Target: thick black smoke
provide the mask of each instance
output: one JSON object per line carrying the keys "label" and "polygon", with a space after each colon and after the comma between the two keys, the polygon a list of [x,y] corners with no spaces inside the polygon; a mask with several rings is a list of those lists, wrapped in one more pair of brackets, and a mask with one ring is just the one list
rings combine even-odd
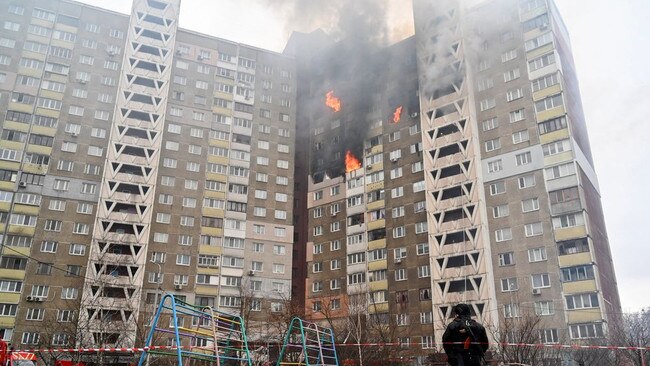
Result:
{"label": "thick black smoke", "polygon": [[[325,134],[318,139],[324,139],[322,147],[311,156],[311,171],[314,175],[334,177],[344,172],[345,151],[349,150],[361,160],[363,156],[363,144],[368,132],[370,123],[377,120],[376,111],[386,107],[385,101],[373,99],[386,86],[388,69],[395,55],[388,51],[389,42],[400,36],[412,34],[412,29],[403,23],[412,24],[409,16],[403,17],[404,5],[410,10],[410,2],[390,0],[262,0],[285,21],[285,29],[292,31],[311,32],[316,29],[322,29],[332,43],[315,55],[310,55],[308,74],[310,103],[301,102],[302,108],[308,107],[313,120],[322,121]],[[341,100],[342,112],[335,115],[325,104],[325,96],[330,89]],[[340,127],[335,131],[330,130],[330,123],[340,118]],[[399,4],[400,13],[391,13],[397,6],[391,4]]]}

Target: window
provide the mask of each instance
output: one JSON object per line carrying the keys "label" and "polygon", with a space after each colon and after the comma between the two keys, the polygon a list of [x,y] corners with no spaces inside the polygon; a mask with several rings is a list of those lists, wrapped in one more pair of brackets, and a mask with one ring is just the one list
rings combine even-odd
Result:
{"label": "window", "polygon": [[494,218],[505,217],[509,215],[509,208],[508,204],[502,204],[504,205],[500,205],[493,207],[493,216]]}
{"label": "window", "polygon": [[526,41],[524,45],[527,52],[544,45],[553,42],[553,37],[552,32],[548,32],[546,33],[541,35],[533,39]]}
{"label": "window", "polygon": [[495,117],[482,121],[482,127],[483,131],[487,131],[492,130],[498,127],[498,119]]}
{"label": "window", "polygon": [[515,155],[516,165],[519,166],[529,164],[532,162],[532,156],[531,152],[527,152]]}
{"label": "window", "polygon": [[189,255],[179,254],[176,257],[176,264],[178,265],[189,266],[190,264],[190,257]]}
{"label": "window", "polygon": [[538,79],[534,80],[532,83],[532,92],[536,92],[545,88],[558,84],[559,82],[558,74],[550,74],[552,75],[547,75]]}
{"label": "window", "polygon": [[576,309],[598,308],[599,304],[598,293],[586,293],[582,294],[572,295],[566,296],[567,309],[571,310]]}
{"label": "window", "polygon": [[518,183],[519,189],[522,189],[531,187],[535,186],[536,183],[535,176],[531,174],[532,175],[528,175],[524,176],[518,178]]}
{"label": "window", "polygon": [[403,187],[396,187],[391,190],[391,198],[403,197],[404,193]]}
{"label": "window", "polygon": [[584,218],[582,212],[577,213],[573,213],[559,216],[552,219],[554,228],[556,229],[563,228],[568,228],[573,227],[580,226],[584,225]]}
{"label": "window", "polygon": [[501,54],[501,58],[502,62],[506,62],[514,59],[517,58],[517,49],[511,49]]}
{"label": "window", "polygon": [[70,244],[69,251],[69,253],[70,255],[81,256],[85,255],[86,251],[86,245],[80,244]]}
{"label": "window", "polygon": [[498,260],[499,266],[507,266],[514,265],[514,253],[512,252],[506,252],[508,253],[504,253],[498,254]]}
{"label": "window", "polygon": [[542,235],[543,231],[543,227],[541,222],[536,222],[538,223],[534,223],[526,224],[524,226],[525,235],[526,237],[537,236]]}
{"label": "window", "polygon": [[512,239],[512,232],[511,228],[503,228],[495,231],[495,238],[496,242],[500,242],[510,240]]}
{"label": "window", "polygon": [[502,161],[501,159],[493,161],[489,162],[488,162],[487,166],[488,170],[488,173],[492,173],[500,171],[503,169]]}
{"label": "window", "polygon": [[503,305],[504,307],[503,312],[504,310],[504,317],[507,318],[515,318],[520,316],[519,308],[519,304],[513,303],[508,303]]}
{"label": "window", "polygon": [[565,268],[561,268],[561,278],[562,282],[570,282],[594,279],[594,272],[593,265],[589,264],[590,265],[584,265]]}
{"label": "window", "polygon": [[89,225],[84,223],[74,223],[73,230],[72,232],[75,234],[79,234],[86,235],[89,233]]}
{"label": "window", "polygon": [[539,202],[538,198],[534,198],[526,199],[522,201],[522,212],[525,212],[523,213],[539,210]]}
{"label": "window", "polygon": [[505,193],[506,191],[505,181],[501,181],[492,184],[488,187],[490,187],[490,193],[492,196]]}
{"label": "window", "polygon": [[102,156],[104,153],[104,149],[103,147],[95,146],[90,145],[89,147],[88,145],[88,155],[93,156]]}
{"label": "window", "polygon": [[550,278],[548,273],[543,273],[541,274],[534,274],[531,276],[532,282],[532,287],[535,288],[547,288],[551,286],[550,283]]}
{"label": "window", "polygon": [[542,145],[542,148],[544,156],[550,156],[558,154],[562,152],[571,150],[571,144],[569,138],[564,140],[556,141],[548,144]]}
{"label": "window", "polygon": [[489,98],[480,101],[480,109],[481,111],[485,111],[489,109],[494,108],[496,104],[496,102],[494,98]]}
{"label": "window", "polygon": [[507,71],[503,74],[504,80],[504,82],[509,82],[516,79],[520,78],[521,74],[520,69],[518,68],[517,68]]}
{"label": "window", "polygon": [[523,131],[518,131],[512,134],[512,138],[513,144],[516,144],[524,142],[529,141],[529,135],[528,130],[521,130]]}
{"label": "window", "polygon": [[525,110],[524,108],[509,112],[509,119],[510,123],[513,123],[518,122],[525,119]]}
{"label": "window", "polygon": [[575,164],[571,162],[564,164],[545,169],[546,178],[549,180],[563,177],[575,174]]}
{"label": "window", "polygon": [[478,90],[479,92],[482,91],[492,88],[494,85],[494,80],[491,78],[487,78],[483,79],[480,79],[478,82]]}
{"label": "window", "polygon": [[485,142],[485,151],[488,152],[501,148],[501,145],[500,138],[494,138],[496,139],[489,140]]}
{"label": "window", "polygon": [[393,228],[393,238],[400,238],[405,236],[406,234],[406,230],[404,226],[400,226]]}
{"label": "window", "polygon": [[518,88],[516,89],[507,91],[506,94],[506,100],[507,102],[511,102],[515,100],[519,99],[523,97],[523,90],[522,88]]}
{"label": "window", "polygon": [[405,268],[400,268],[395,270],[395,281],[404,281],[408,279],[407,276],[407,272]]}
{"label": "window", "polygon": [[528,63],[529,71],[532,72],[553,64],[556,62],[555,59],[555,54],[553,53],[549,53],[547,54],[546,54],[531,60]]}
{"label": "window", "polygon": [[547,110],[558,107],[563,105],[563,102],[562,93],[550,96],[535,103],[535,108],[537,113]]}
{"label": "window", "polygon": [[558,331],[557,329],[543,329],[539,331],[540,337],[540,342],[544,344],[550,344],[557,343],[559,342]]}
{"label": "window", "polygon": [[58,246],[58,242],[52,241],[43,241],[41,244],[40,251],[44,253],[56,253],[57,248]]}
{"label": "window", "polygon": [[97,184],[86,183],[82,183],[81,192],[81,193],[86,194],[92,194],[96,193]]}
{"label": "window", "polygon": [[551,301],[539,301],[534,303],[535,314],[541,316],[552,315],[555,313],[554,308],[554,303]]}
{"label": "window", "polygon": [[507,278],[501,279],[501,290],[502,292],[506,292],[517,291],[518,289],[518,282],[517,278],[513,277],[514,278]]}
{"label": "window", "polygon": [[529,262],[538,262],[547,260],[547,256],[546,249],[545,247],[541,247],[537,248],[533,248],[528,250],[528,254]]}

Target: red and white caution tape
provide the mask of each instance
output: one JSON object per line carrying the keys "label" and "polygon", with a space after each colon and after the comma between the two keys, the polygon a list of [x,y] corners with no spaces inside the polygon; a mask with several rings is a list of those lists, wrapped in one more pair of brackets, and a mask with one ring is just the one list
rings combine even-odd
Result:
{"label": "red and white caution tape", "polygon": [[[59,348],[33,349],[15,350],[15,352],[29,352],[34,353],[38,352],[55,353],[75,353],[80,352],[84,353],[97,352],[117,352],[134,353],[143,352],[151,350],[176,350],[180,348],[195,349],[203,348],[208,349],[213,349],[209,347],[199,347],[183,346],[179,347],[173,346],[148,346],[150,347],[130,348]],[[650,351],[650,347],[630,346],[596,345],[562,344],[526,343],[517,343],[504,342],[495,344],[503,346],[526,347],[544,348],[565,349],[589,349],[616,350],[639,351],[639,350]],[[338,347],[378,346],[379,347],[406,346],[404,344],[393,342],[385,343],[339,343],[335,345]],[[436,345],[443,345],[443,342],[437,342]],[[409,344],[412,346],[417,345],[422,346],[422,344]],[[460,342],[446,344],[463,344]],[[292,346],[301,346],[299,343]]]}

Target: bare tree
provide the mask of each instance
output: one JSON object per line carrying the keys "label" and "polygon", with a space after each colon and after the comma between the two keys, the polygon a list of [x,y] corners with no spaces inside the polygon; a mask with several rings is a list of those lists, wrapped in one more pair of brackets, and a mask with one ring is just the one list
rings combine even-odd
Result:
{"label": "bare tree", "polygon": [[[609,333],[612,344],[619,346],[630,347],[650,347],[650,311],[643,309],[640,312],[624,314],[613,322],[609,327]],[[638,366],[650,365],[650,352],[643,350],[636,350],[634,351],[616,351],[616,357],[620,364],[626,364]]]}
{"label": "bare tree", "polygon": [[543,328],[543,318],[533,313],[527,313],[520,317],[508,318],[501,320],[499,328],[488,325],[485,327],[494,334],[494,338],[498,343],[496,350],[495,359],[506,364],[510,363],[517,364],[536,365],[540,364],[549,365],[561,365],[561,360],[560,350],[547,347],[536,347],[513,345],[515,346],[506,345],[507,343],[528,344],[540,344],[540,332]]}

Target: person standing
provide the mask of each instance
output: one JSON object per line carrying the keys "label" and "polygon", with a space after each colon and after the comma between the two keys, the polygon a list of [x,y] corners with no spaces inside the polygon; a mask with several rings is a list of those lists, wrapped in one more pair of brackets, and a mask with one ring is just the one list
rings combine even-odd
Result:
{"label": "person standing", "polygon": [[489,349],[489,340],[484,326],[472,319],[470,306],[466,304],[458,304],[451,310],[456,316],[452,322],[448,325],[443,335],[443,347],[448,357],[448,364],[452,366],[479,366],[483,365],[485,352]]}

